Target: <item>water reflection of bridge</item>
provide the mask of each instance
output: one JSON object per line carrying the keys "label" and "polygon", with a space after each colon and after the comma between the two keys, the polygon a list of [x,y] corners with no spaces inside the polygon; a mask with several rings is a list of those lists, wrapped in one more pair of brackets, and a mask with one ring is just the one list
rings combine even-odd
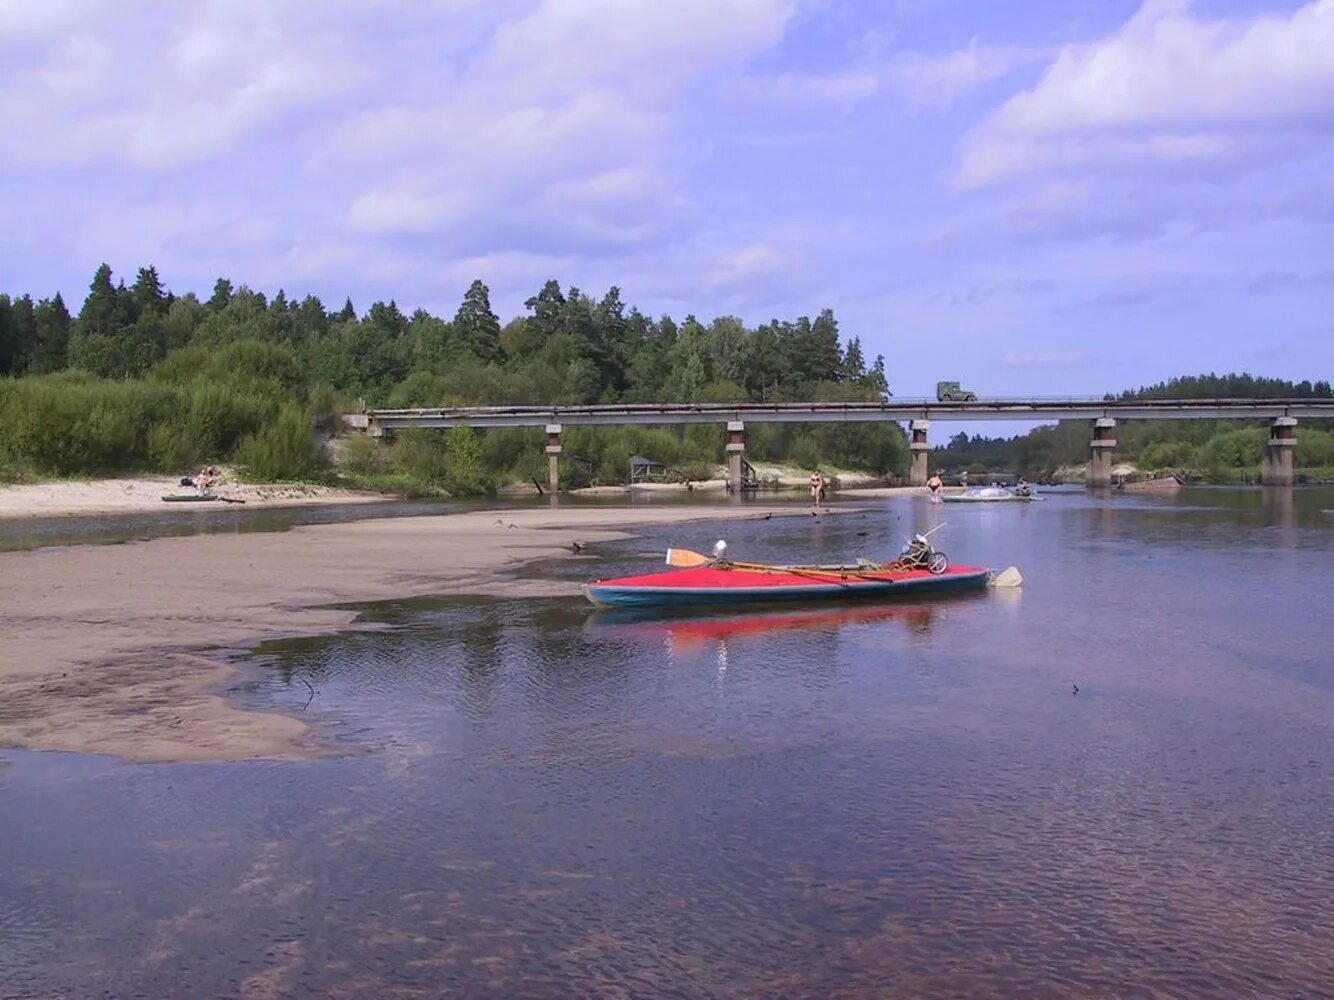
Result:
{"label": "water reflection of bridge", "polygon": [[891,402],[814,402],[723,404],[630,404],[551,406],[442,407],[405,409],[370,409],[344,417],[349,425],[377,437],[403,429],[467,426],[475,428],[545,427],[551,490],[558,489],[562,430],[568,426],[725,424],[730,483],[742,483],[746,423],[908,422],[912,462],[909,482],[919,486],[926,482],[930,420],[1086,420],[1091,422],[1089,485],[1110,486],[1117,421],[1150,420],[1244,419],[1269,421],[1270,433],[1262,458],[1262,480],[1268,485],[1290,485],[1293,481],[1293,450],[1298,419],[1334,419],[1334,399],[1259,399],[1119,400],[1084,398],[1025,398],[968,401],[898,400]]}

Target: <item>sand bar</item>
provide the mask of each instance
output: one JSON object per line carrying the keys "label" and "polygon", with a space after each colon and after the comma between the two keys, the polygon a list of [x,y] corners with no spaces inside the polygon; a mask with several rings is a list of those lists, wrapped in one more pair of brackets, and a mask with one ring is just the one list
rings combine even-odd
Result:
{"label": "sand bar", "polygon": [[810,515],[802,507],[721,504],[708,507],[558,508],[487,511],[297,527],[285,532],[170,537],[118,545],[76,545],[0,554],[0,746],[104,753],[138,761],[298,758],[319,752],[305,722],[282,714],[241,710],[216,692],[231,672],[226,653],[270,638],[316,634],[349,627],[356,614],[327,605],[441,594],[548,596],[577,593],[577,587],[565,581],[514,579],[515,571],[532,558],[574,557],[570,545],[628,537],[633,526],[735,517]]}
{"label": "sand bar", "polygon": [[[170,494],[190,494],[197,491],[180,485],[179,477],[137,476],[117,479],[52,481],[37,483],[0,485],[0,518],[27,518],[110,513],[134,513],[172,509],[161,497]],[[260,485],[226,481],[211,492],[234,501],[243,499],[247,507],[273,507],[318,504],[337,504],[384,501],[391,498],[380,494],[313,485],[272,484]],[[223,500],[197,505],[202,508],[223,507]]]}

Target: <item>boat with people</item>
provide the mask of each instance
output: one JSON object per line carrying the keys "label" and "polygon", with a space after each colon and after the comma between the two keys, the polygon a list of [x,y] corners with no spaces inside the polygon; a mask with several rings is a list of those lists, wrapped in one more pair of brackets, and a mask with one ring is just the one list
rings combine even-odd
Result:
{"label": "boat with people", "polygon": [[1044,499],[1030,489],[1020,488],[1013,490],[999,486],[988,486],[986,487],[974,487],[957,494],[949,494],[942,497],[943,502],[950,503],[1032,502]]}
{"label": "boat with people", "polygon": [[847,565],[775,565],[732,561],[726,557],[726,542],[718,542],[712,556],[681,549],[668,549],[667,562],[671,569],[654,573],[591,581],[584,585],[584,593],[592,603],[607,607],[656,607],[698,605],[708,606],[797,601],[818,601],[932,595],[996,586],[1016,586],[1023,581],[1014,566],[998,574],[984,567],[951,566],[945,553],[935,549],[926,535],[916,534],[897,559],[882,564],[863,559]]}

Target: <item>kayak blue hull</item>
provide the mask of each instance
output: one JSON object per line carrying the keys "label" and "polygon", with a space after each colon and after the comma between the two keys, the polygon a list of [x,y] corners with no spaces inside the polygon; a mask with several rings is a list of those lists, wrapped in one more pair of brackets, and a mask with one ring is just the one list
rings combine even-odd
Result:
{"label": "kayak blue hull", "polygon": [[899,596],[948,593],[985,588],[990,573],[983,569],[972,572],[913,577],[894,581],[816,582],[792,586],[724,587],[623,586],[593,583],[586,584],[584,589],[589,600],[596,604],[609,607],[650,607],[715,606],[779,602],[826,601],[833,599],[882,599]]}

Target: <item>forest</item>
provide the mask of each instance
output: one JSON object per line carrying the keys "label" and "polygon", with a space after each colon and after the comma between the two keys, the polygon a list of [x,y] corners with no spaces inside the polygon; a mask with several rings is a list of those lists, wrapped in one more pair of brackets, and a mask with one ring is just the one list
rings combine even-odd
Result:
{"label": "forest", "polygon": [[[142,267],[128,286],[105,263],[97,269],[75,313],[60,296],[0,295],[0,418],[8,431],[0,441],[0,480],[152,470],[173,473],[209,461],[236,463],[256,479],[328,477],[328,452],[309,428],[332,430],[336,414],[365,406],[613,403],[620,401],[700,401],[881,400],[889,393],[883,356],[867,362],[858,338],[843,339],[832,311],[748,327],[736,318],[651,317],[624,303],[617,287],[596,298],[551,280],[525,302],[526,313],[501,324],[482,281],[471,283],[452,318],[377,301],[360,314],[349,299],[332,311],[316,297],[267,296],[220,277],[208,299],[167,291],[154,267]],[[339,461],[341,474],[360,483],[413,492],[484,493],[507,481],[526,481],[543,467],[541,430],[462,431],[400,433],[390,449],[366,440],[348,440]],[[722,428],[573,428],[566,434],[566,476],[610,482],[624,481],[631,453],[642,453],[690,478],[702,478],[723,456]],[[756,426],[747,439],[749,458],[903,473],[907,452],[902,430],[894,424]]]}
{"label": "forest", "polygon": [[[624,303],[614,286],[598,299],[550,280],[525,303],[525,314],[501,323],[482,281],[471,282],[452,318],[377,301],[360,314],[349,299],[331,311],[316,296],[266,295],[220,277],[207,300],[166,290],[154,267],[142,267],[129,286],[102,264],[75,314],[61,297],[0,296],[0,481],[145,471],[184,472],[204,462],[233,462],[253,479],[329,479],[337,414],[368,406],[618,403],[622,402],[879,401],[890,396],[884,358],[865,359],[859,337],[843,338],[833,311],[748,327],[737,318],[651,317]],[[459,430],[400,433],[389,448],[358,437],[340,441],[336,474],[345,482],[412,493],[479,494],[544,475],[541,429]],[[1266,428],[1238,421],[1145,421],[1119,426],[1117,460],[1217,481],[1246,480],[1256,473]],[[625,481],[630,454],[644,454],[683,479],[706,479],[724,456],[721,427],[570,428],[566,434],[565,486]],[[753,425],[748,431],[748,458],[903,476],[908,460],[903,430],[894,424]],[[945,472],[999,472],[1041,479],[1073,474],[1088,456],[1086,423],[1067,421],[1007,439],[957,434],[931,455]],[[1183,376],[1107,398],[1332,397],[1329,381],[1293,382],[1244,374]],[[1326,422],[1307,422],[1298,430],[1297,468],[1334,472],[1334,433]]]}

